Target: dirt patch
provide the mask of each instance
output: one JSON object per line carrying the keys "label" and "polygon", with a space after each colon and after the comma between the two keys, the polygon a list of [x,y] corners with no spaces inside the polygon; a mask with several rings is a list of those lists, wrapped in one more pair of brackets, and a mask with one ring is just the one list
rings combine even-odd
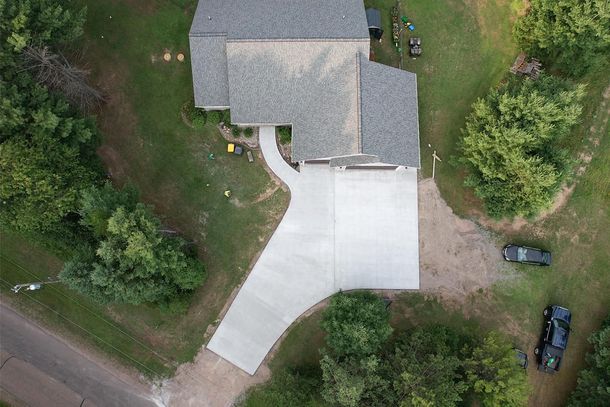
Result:
{"label": "dirt patch", "polygon": [[268,199],[279,189],[281,185],[275,180],[273,180],[273,183],[264,191],[260,194],[254,199],[253,203],[259,203]]}
{"label": "dirt patch", "polygon": [[233,406],[233,401],[248,388],[256,384],[266,381],[270,376],[270,372],[266,365],[262,365],[254,376],[251,376],[207,349],[203,349],[197,356],[194,362],[184,364],[179,367],[175,376],[170,380],[165,381],[160,387],[159,392],[165,405],[179,407],[186,406],[209,407]]}
{"label": "dirt patch", "polygon": [[420,182],[418,187],[419,199],[420,275],[420,286],[422,291],[434,293],[453,302],[463,303],[470,293],[489,287],[499,280],[507,278],[511,275],[501,256],[499,247],[493,242],[493,236],[472,221],[458,218],[442,198],[436,185],[432,179],[427,179]]}

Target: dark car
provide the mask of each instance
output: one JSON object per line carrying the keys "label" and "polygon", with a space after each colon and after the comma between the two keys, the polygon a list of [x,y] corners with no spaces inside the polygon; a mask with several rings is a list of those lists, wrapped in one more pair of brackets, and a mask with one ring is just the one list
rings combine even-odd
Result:
{"label": "dark car", "polygon": [[554,373],[559,371],[562,361],[564,353],[567,347],[570,332],[571,316],[571,312],[566,308],[556,305],[548,306],[543,312],[544,320],[544,326],[542,335],[539,346],[535,348],[534,352],[538,360],[538,370],[548,373]]}
{"label": "dark car", "polygon": [[526,369],[527,369],[528,363],[528,357],[526,353],[521,350],[517,348],[513,348],[517,362],[517,363],[521,368]]}
{"label": "dark car", "polygon": [[503,255],[506,261],[519,262],[519,263],[543,266],[551,266],[551,253],[541,249],[510,244],[503,247]]}

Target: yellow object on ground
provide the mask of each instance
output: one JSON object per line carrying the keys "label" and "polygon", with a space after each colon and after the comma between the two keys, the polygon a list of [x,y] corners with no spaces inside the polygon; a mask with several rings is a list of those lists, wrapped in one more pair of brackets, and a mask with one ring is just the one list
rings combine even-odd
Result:
{"label": "yellow object on ground", "polygon": [[224,190],[224,194],[228,199],[231,195],[231,191],[230,190],[226,190],[225,192]]}
{"label": "yellow object on ground", "polygon": [[234,152],[235,148],[235,144],[233,143],[229,143],[227,147],[227,152],[232,153]]}

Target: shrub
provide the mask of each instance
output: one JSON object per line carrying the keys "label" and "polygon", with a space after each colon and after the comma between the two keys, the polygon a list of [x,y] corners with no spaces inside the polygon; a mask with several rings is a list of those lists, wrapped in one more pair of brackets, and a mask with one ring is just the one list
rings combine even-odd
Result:
{"label": "shrub", "polygon": [[278,128],[278,131],[281,144],[287,144],[291,143],[291,127],[289,126],[282,126]]}
{"label": "shrub", "polygon": [[243,134],[244,132],[245,137],[252,137],[253,133],[253,129],[251,127],[247,127],[246,129],[245,127]]}
{"label": "shrub", "polygon": [[234,137],[239,137],[241,133],[241,129],[237,126],[233,126],[235,125],[231,126],[231,132]]}
{"label": "shrub", "polygon": [[206,118],[205,117],[203,114],[196,114],[192,119],[192,124],[195,129],[202,129],[206,122]]}
{"label": "shrub", "polygon": [[221,111],[221,121],[225,123],[227,126],[231,124],[231,119],[230,110],[229,109]]}
{"label": "shrub", "polygon": [[207,116],[208,122],[214,125],[218,125],[221,121],[222,118],[221,113],[220,111],[209,111],[207,114]]}

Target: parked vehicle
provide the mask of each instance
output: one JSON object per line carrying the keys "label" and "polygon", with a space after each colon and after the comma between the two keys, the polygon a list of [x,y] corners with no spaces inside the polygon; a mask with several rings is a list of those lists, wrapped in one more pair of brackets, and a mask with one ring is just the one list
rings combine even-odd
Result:
{"label": "parked vehicle", "polygon": [[515,356],[517,360],[517,364],[523,369],[527,369],[528,363],[528,357],[526,353],[521,350],[517,348],[513,348],[515,352]]}
{"label": "parked vehicle", "polygon": [[544,319],[544,326],[540,344],[535,348],[534,352],[538,360],[538,370],[548,373],[554,373],[559,371],[565,351],[567,347],[570,331],[571,313],[568,309],[557,305],[552,305],[544,309],[543,313]]}
{"label": "parked vehicle", "polygon": [[551,266],[551,253],[541,249],[525,246],[521,246],[510,244],[503,247],[503,255],[506,261],[516,262],[533,265],[544,266]]}

